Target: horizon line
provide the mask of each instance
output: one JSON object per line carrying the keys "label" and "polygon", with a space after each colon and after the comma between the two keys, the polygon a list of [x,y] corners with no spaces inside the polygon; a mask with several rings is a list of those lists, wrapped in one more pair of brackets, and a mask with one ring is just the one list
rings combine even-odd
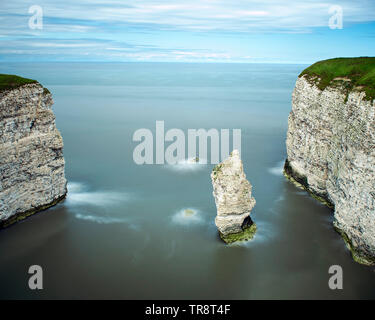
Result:
{"label": "horizon line", "polygon": [[117,61],[95,60],[86,61],[84,60],[69,60],[63,61],[59,60],[53,61],[55,60],[42,60],[38,61],[24,60],[4,60],[0,61],[0,63],[173,63],[180,64],[184,63],[191,64],[288,64],[299,65],[312,64],[319,61],[326,60],[325,58],[321,60],[317,60],[314,62],[294,62],[290,61],[282,62],[262,61],[260,62],[253,61],[249,62],[237,61],[137,61],[133,60],[125,61]]}

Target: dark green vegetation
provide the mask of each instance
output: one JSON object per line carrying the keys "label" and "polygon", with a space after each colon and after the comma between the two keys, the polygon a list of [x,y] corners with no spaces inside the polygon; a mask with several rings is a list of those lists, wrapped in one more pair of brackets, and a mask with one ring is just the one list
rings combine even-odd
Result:
{"label": "dark green vegetation", "polygon": [[3,91],[17,88],[26,84],[30,84],[39,83],[35,80],[29,79],[24,78],[14,75],[0,74],[0,92]]}
{"label": "dark green vegetation", "polygon": [[335,85],[335,82],[343,84],[347,91],[358,90],[366,92],[366,100],[371,100],[375,99],[375,57],[359,57],[357,58],[338,58],[320,61],[307,68],[301,73],[299,77],[305,76],[312,81],[323,91],[328,85]]}

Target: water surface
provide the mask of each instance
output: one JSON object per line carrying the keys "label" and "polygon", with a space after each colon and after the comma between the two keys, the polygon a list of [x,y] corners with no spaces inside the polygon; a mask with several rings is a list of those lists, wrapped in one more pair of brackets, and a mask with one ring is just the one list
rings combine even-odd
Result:
{"label": "water surface", "polygon": [[[297,76],[306,66],[298,65],[143,63],[104,64],[78,63],[26,64],[0,64],[0,73],[11,73],[37,79],[53,93],[57,125],[63,136],[69,194],[63,203],[0,232],[0,298],[105,298],[144,299],[273,299],[318,298],[322,299],[375,298],[375,269],[354,263],[340,236],[332,229],[332,212],[288,182],[282,175],[282,163],[286,156],[285,141],[288,114],[291,107],[291,95]],[[219,240],[214,222],[216,211],[210,178],[212,165],[194,167],[158,165],[137,166],[133,161],[132,154],[136,143],[132,142],[132,135],[138,128],[147,128],[155,132],[155,120],[164,120],[166,129],[237,128],[242,130],[242,157],[246,174],[253,186],[253,193],[257,203],[251,214],[259,229],[253,241],[227,246]],[[29,265],[41,265],[44,271],[44,291],[30,291],[27,286]],[[328,270],[331,265],[341,265],[344,272],[344,289],[333,291],[328,288]]]}

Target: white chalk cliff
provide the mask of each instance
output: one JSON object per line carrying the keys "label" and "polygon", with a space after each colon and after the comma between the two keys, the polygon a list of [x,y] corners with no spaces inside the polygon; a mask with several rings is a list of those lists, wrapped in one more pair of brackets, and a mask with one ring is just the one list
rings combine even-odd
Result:
{"label": "white chalk cliff", "polygon": [[348,83],[352,80],[345,78],[338,78],[322,90],[317,84],[318,80],[302,74],[298,79],[293,93],[292,104],[292,110],[289,116],[287,138],[287,158],[284,171],[286,176],[303,187],[314,196],[334,209],[334,227],[343,237],[351,251],[354,259],[358,262],[365,264],[375,264],[375,105],[374,100],[368,98],[360,86],[348,90]]}
{"label": "white chalk cliff", "polygon": [[5,227],[34,213],[52,206],[64,198],[67,192],[64,172],[63,141],[61,136],[55,125],[55,117],[51,109],[53,102],[52,97],[48,90],[42,87],[39,83],[35,82],[0,91],[0,227]]}
{"label": "white chalk cliff", "polygon": [[213,188],[213,194],[217,209],[217,215],[215,221],[220,236],[225,242],[229,243],[242,240],[248,240],[252,238],[256,230],[256,226],[252,221],[250,217],[250,213],[256,202],[252,194],[252,187],[250,183],[246,178],[243,168],[243,165],[238,151],[234,149],[229,158],[216,166],[211,173],[211,177]]}

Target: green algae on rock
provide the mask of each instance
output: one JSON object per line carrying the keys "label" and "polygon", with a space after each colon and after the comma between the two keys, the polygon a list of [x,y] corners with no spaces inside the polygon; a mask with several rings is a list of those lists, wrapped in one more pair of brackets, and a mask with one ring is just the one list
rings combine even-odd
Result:
{"label": "green algae on rock", "polygon": [[192,216],[196,214],[196,211],[191,209],[185,209],[184,212],[184,216],[188,217]]}
{"label": "green algae on rock", "polygon": [[225,235],[219,232],[220,238],[225,242],[228,244],[239,241],[247,241],[251,240],[254,236],[257,230],[256,224],[253,221],[252,224],[249,226],[244,227],[243,230],[237,233],[233,233]]}
{"label": "green algae on rock", "polygon": [[359,263],[364,265],[371,266],[375,265],[375,257],[369,255],[355,247],[353,243],[346,233],[334,224],[334,227],[335,231],[339,233],[342,237],[348,249],[350,250],[353,260]]}
{"label": "green algae on rock", "polygon": [[35,214],[54,206],[62,201],[66,198],[66,193],[50,202],[35,208],[32,208],[26,211],[17,213],[12,216],[6,220],[2,221],[0,221],[0,229],[6,228],[29,217]]}

